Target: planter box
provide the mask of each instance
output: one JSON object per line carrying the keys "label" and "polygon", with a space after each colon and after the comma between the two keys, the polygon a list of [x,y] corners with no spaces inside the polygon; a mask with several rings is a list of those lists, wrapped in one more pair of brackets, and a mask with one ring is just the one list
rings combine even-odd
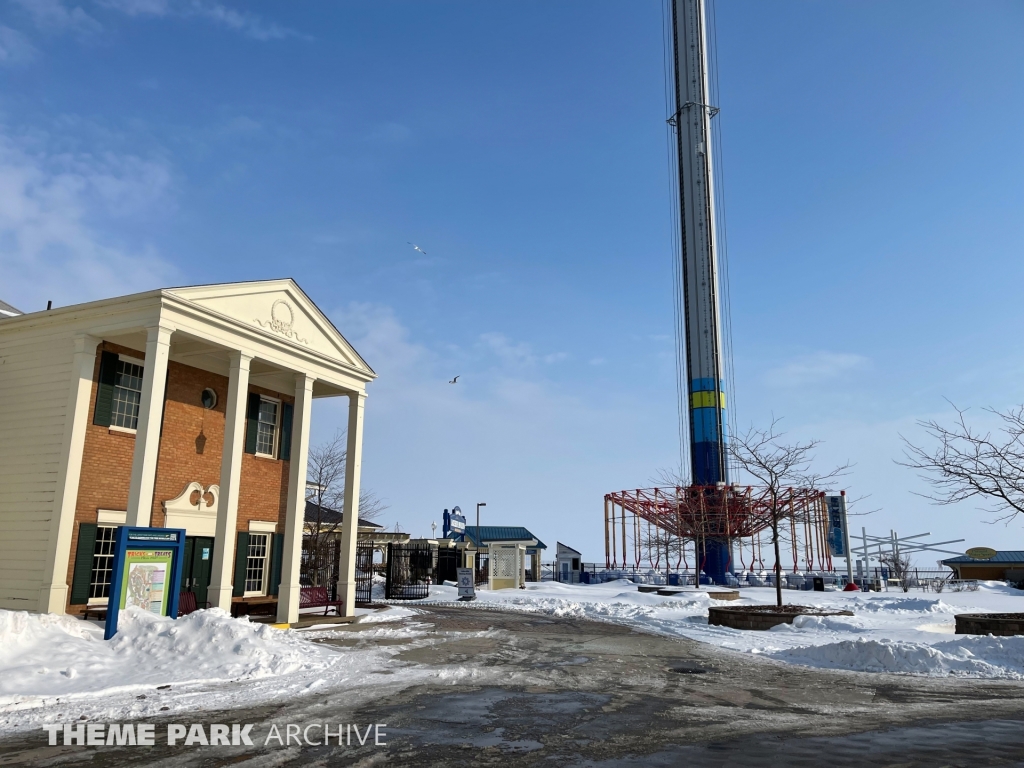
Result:
{"label": "planter box", "polygon": [[737,629],[764,631],[781,624],[791,624],[797,615],[831,616],[853,616],[852,611],[821,610],[803,606],[785,606],[781,609],[771,606],[724,606],[720,607],[709,607],[709,625],[724,626]]}
{"label": "planter box", "polygon": [[709,591],[708,594],[710,598],[717,600],[732,601],[740,599],[740,592],[737,590],[721,590],[719,591]]}
{"label": "planter box", "polygon": [[1015,635],[1024,635],[1024,613],[992,613],[990,614],[961,614],[955,616],[956,626],[956,634],[1010,636]]}

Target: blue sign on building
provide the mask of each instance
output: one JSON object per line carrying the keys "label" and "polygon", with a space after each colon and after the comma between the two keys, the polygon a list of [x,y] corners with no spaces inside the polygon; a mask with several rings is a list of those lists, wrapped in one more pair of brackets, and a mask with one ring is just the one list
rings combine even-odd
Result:
{"label": "blue sign on building", "polygon": [[445,508],[443,515],[443,522],[442,533],[445,538],[455,538],[460,541],[464,536],[466,525],[466,520],[459,507],[455,506],[450,512]]}

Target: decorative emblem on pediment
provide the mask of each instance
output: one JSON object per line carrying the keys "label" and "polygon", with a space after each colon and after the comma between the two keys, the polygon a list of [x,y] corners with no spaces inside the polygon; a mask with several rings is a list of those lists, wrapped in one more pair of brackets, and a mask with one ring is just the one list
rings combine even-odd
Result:
{"label": "decorative emblem on pediment", "polygon": [[215,536],[219,501],[219,486],[214,484],[205,488],[201,483],[193,481],[187,484],[183,490],[177,497],[162,502],[165,515],[164,520],[164,527],[185,529],[188,536]]}
{"label": "decorative emblem on pediment", "polygon": [[271,319],[266,321],[257,318],[253,320],[261,327],[271,330],[296,341],[308,345],[308,340],[301,338],[293,328],[295,313],[291,305],[283,299],[277,299],[271,307]]}

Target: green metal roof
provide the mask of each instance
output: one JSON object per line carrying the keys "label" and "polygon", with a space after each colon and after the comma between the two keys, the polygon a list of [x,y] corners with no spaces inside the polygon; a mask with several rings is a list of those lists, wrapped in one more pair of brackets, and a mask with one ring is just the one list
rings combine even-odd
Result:
{"label": "green metal roof", "polygon": [[467,525],[465,532],[466,539],[478,546],[493,541],[528,541],[535,540],[539,543],[535,546],[540,549],[546,549],[546,545],[526,528],[521,526],[479,526],[479,538],[477,538],[477,525]]}
{"label": "green metal roof", "polygon": [[1024,564],[1024,551],[1003,551],[997,553],[993,558],[985,560],[973,558],[963,555],[943,560],[943,564],[948,565],[952,564],[961,565],[982,565],[998,563],[1001,564]]}

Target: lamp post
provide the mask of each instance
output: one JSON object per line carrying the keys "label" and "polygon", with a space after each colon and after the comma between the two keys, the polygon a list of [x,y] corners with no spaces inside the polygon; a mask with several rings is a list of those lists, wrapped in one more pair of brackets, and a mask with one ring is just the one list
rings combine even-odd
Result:
{"label": "lamp post", "polygon": [[480,545],[480,508],[486,506],[486,503],[476,503],[476,536],[478,548]]}
{"label": "lamp post", "polygon": [[[476,546],[478,554],[482,547],[482,543],[480,533],[480,508],[487,505],[482,502],[476,504]],[[474,574],[478,566],[478,562],[474,562]]]}

